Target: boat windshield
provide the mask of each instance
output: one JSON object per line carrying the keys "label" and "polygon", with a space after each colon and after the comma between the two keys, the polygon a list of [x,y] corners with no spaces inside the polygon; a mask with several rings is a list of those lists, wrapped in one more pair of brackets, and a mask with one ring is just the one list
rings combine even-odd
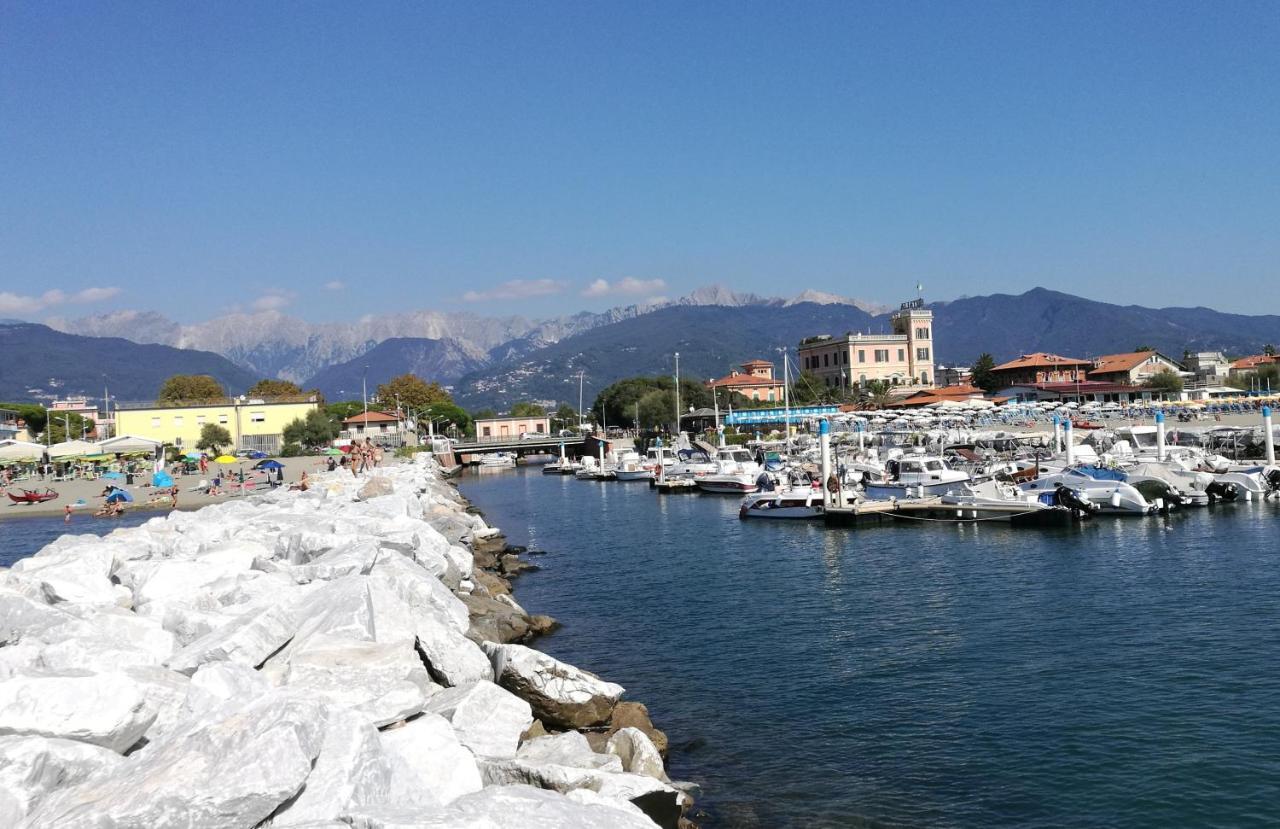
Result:
{"label": "boat windshield", "polygon": [[928,471],[938,471],[945,470],[947,467],[941,460],[931,460],[924,463],[926,468]]}

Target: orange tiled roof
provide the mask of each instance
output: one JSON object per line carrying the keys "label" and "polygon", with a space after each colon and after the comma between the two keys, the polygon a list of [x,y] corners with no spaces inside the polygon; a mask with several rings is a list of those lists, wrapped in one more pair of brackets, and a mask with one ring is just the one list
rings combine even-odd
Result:
{"label": "orange tiled roof", "polygon": [[1258,365],[1271,364],[1280,362],[1280,357],[1268,355],[1252,355],[1237,360],[1231,363],[1231,368],[1238,369],[1249,369],[1254,368]]}
{"label": "orange tiled roof", "polygon": [[772,368],[773,364],[768,361],[760,359],[755,359],[742,364],[743,368],[767,367]]}
{"label": "orange tiled roof", "polygon": [[1105,355],[1097,358],[1097,366],[1089,373],[1106,374],[1131,370],[1159,352],[1151,351],[1140,351],[1128,353]]}
{"label": "orange tiled roof", "polygon": [[709,384],[717,387],[726,386],[783,386],[783,381],[779,379],[772,379],[748,374],[740,373],[729,375],[719,379],[708,381]]}
{"label": "orange tiled roof", "polygon": [[995,367],[992,371],[1001,371],[1025,368],[1085,366],[1092,365],[1091,361],[1076,359],[1048,353],[1039,352],[1034,354],[1023,355],[1018,358]]}
{"label": "orange tiled roof", "polygon": [[367,414],[363,413],[357,414],[345,419],[343,423],[370,423],[393,422],[399,420],[395,415],[384,412],[374,411],[369,411]]}

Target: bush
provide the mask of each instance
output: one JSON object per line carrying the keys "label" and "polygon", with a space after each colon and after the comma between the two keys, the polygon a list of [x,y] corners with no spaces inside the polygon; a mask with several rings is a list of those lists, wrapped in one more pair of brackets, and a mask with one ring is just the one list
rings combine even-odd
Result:
{"label": "bush", "polygon": [[285,443],[282,447],[280,453],[280,457],[295,457],[303,455],[304,451],[302,446],[296,443]]}

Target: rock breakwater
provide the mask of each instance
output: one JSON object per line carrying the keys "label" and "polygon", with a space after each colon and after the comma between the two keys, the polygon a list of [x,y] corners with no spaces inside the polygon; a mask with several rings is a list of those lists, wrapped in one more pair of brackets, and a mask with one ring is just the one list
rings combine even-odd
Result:
{"label": "rock breakwater", "polygon": [[527,566],[441,476],[433,460],[421,455],[412,463],[379,471],[377,478],[325,475],[306,493],[279,492],[156,519],[106,536],[66,536],[0,574],[0,825],[33,827],[103,826],[278,827],[676,827],[691,802],[683,786],[669,782],[662,763],[666,737],[654,729],[642,705],[623,701],[624,688],[524,645],[555,622],[530,615],[513,600],[507,578]]}

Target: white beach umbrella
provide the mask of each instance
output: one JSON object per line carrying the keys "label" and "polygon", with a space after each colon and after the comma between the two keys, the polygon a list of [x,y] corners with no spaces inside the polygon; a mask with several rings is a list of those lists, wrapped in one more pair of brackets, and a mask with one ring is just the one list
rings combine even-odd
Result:
{"label": "white beach umbrella", "polygon": [[0,460],[6,461],[37,460],[42,456],[46,449],[43,445],[24,441],[12,440],[0,441]]}
{"label": "white beach umbrella", "polygon": [[58,459],[94,455],[103,453],[98,444],[81,440],[70,440],[49,446],[48,452],[50,459]]}

